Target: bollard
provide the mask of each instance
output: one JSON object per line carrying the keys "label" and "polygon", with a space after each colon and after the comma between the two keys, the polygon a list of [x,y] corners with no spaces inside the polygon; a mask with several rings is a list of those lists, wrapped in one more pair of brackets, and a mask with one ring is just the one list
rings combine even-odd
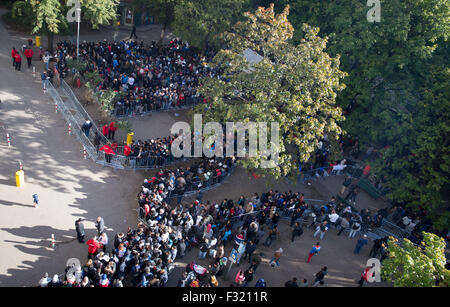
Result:
{"label": "bollard", "polygon": [[35,66],[33,66],[33,77],[35,77]]}
{"label": "bollard", "polygon": [[70,136],[71,134],[72,131],[70,130],[72,130],[71,123],[69,123],[68,131]]}
{"label": "bollard", "polygon": [[57,115],[58,111],[58,106],[56,102],[55,104],[55,112]]}
{"label": "bollard", "polygon": [[22,163],[20,160],[19,165],[19,170],[23,170]]}
{"label": "bollard", "polygon": [[16,172],[16,186],[19,187],[23,187],[24,185],[24,174],[23,170],[20,170]]}
{"label": "bollard", "polygon": [[86,148],[87,147],[83,146],[84,147],[83,151],[83,155],[85,160],[87,159],[87,153]]}
{"label": "bollard", "polygon": [[55,243],[54,234],[52,234],[52,248],[55,248]]}
{"label": "bollard", "polygon": [[9,133],[7,133],[7,139],[8,147],[11,147],[10,136],[9,138]]}

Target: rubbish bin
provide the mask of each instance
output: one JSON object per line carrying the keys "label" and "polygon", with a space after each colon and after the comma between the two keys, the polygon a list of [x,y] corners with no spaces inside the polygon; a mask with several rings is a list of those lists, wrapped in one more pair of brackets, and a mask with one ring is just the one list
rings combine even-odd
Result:
{"label": "rubbish bin", "polygon": [[134,133],[132,132],[131,132],[127,134],[127,145],[130,146],[133,140]]}
{"label": "rubbish bin", "polygon": [[23,187],[24,185],[24,171],[22,170],[20,170],[16,172],[16,186],[19,187]]}
{"label": "rubbish bin", "polygon": [[40,36],[36,36],[36,47],[40,47],[41,43],[41,41],[40,43],[41,37]]}

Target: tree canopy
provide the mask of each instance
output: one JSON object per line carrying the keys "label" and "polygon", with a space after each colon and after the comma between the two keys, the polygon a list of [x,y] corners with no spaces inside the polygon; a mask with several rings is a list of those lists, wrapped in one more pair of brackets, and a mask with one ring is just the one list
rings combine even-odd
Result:
{"label": "tree canopy", "polygon": [[341,69],[350,75],[345,79],[346,87],[337,97],[338,105],[344,109],[345,121],[342,127],[349,133],[358,137],[364,148],[372,146],[384,154],[376,164],[376,172],[391,190],[388,196],[394,201],[404,201],[413,206],[421,205],[427,208],[439,228],[449,227],[448,197],[444,189],[449,186],[448,101],[448,36],[450,32],[450,2],[445,0],[381,0],[381,21],[372,23],[367,20],[368,7],[365,1],[354,0],[332,1],[281,0],[276,2],[279,11],[287,4],[291,5],[290,21],[296,29],[293,40],[298,42],[304,33],[299,26],[305,22],[320,29],[319,34],[329,36],[327,50],[332,56],[341,55]]}
{"label": "tree canopy", "polygon": [[445,268],[446,263],[446,259],[444,251],[446,244],[443,238],[430,233],[423,232],[424,237],[419,247],[415,245],[410,241],[405,238],[401,244],[395,239],[391,237],[388,241],[388,258],[382,262],[381,273],[382,277],[388,281],[393,282],[395,287],[431,287],[436,286],[449,287],[450,271]]}
{"label": "tree canopy", "polygon": [[200,49],[210,46],[217,46],[218,39],[218,35],[230,29],[236,22],[242,18],[242,14],[250,8],[251,0],[225,0],[221,1],[211,0],[179,0],[174,8],[174,20],[172,24],[172,29],[175,35],[186,41],[191,45]]}
{"label": "tree canopy", "polygon": [[[279,163],[277,167],[268,169],[260,169],[263,157],[253,157],[240,161],[248,169],[255,169],[262,174],[269,174],[277,178],[297,171],[298,161],[293,160],[292,153],[298,156],[302,162],[307,161],[321,139],[326,133],[334,133],[337,137],[342,131],[339,124],[344,119],[340,108],[336,106],[335,100],[337,93],[345,87],[340,81],[346,74],[339,70],[339,57],[332,58],[325,51],[327,39],[318,36],[319,29],[304,25],[302,30],[306,33],[297,46],[291,43],[294,29],[287,19],[289,12],[288,6],[279,14],[275,14],[273,5],[267,8],[259,7],[255,13],[245,13],[245,19],[234,26],[231,31],[224,33],[222,37],[226,48],[219,51],[210,65],[223,72],[223,78],[206,78],[202,80],[201,93],[208,100],[208,109],[198,105],[197,112],[202,113],[206,121],[224,122],[278,122],[280,131],[280,148]],[[249,63],[242,54],[247,48],[261,55],[262,60],[257,64]],[[288,150],[293,145],[294,152]]]}
{"label": "tree canopy", "polygon": [[[68,6],[68,1],[52,0],[24,0],[15,2],[13,10],[16,15],[20,17],[29,18],[28,14],[32,14],[32,19],[34,22],[32,33],[38,33],[47,34],[52,37],[52,35],[61,33],[64,29],[68,29],[67,13],[72,6]],[[89,21],[95,30],[101,24],[106,24],[115,20],[117,7],[120,0],[80,0],[81,8],[81,15],[82,19]],[[49,49],[52,49],[52,40],[49,38]]]}

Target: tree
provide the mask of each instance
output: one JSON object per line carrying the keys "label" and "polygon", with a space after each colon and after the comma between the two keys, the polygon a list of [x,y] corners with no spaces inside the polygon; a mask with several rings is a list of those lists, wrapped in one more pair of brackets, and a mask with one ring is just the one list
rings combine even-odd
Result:
{"label": "tree", "polygon": [[450,271],[445,268],[446,263],[445,252],[444,254],[446,244],[444,239],[433,234],[429,233],[423,232],[423,239],[420,246],[415,246],[412,242],[407,239],[403,239],[401,245],[396,238],[390,237],[388,241],[388,258],[382,262],[381,273],[382,277],[387,280],[394,283],[395,287],[432,287],[438,285],[444,287],[449,287]]}
{"label": "tree", "polygon": [[449,186],[448,127],[448,45],[450,1],[441,0],[381,0],[381,22],[368,23],[366,1],[354,0],[332,1],[281,0],[276,3],[280,11],[286,3],[292,4],[289,19],[297,30],[292,40],[299,41],[304,33],[298,26],[305,22],[320,29],[320,34],[330,36],[327,50],[332,56],[341,55],[341,69],[349,73],[349,77],[345,80],[347,87],[337,97],[338,105],[343,108],[346,119],[342,127],[349,133],[358,137],[363,148],[371,146],[383,152],[383,157],[375,163],[375,172],[384,179],[384,184],[390,188],[389,198],[396,201],[405,201],[412,206],[424,205],[432,215],[436,225],[443,230],[448,223],[450,215],[448,208],[448,196],[444,195],[445,187]]}
{"label": "tree", "polygon": [[[209,106],[205,111],[203,106],[197,106],[197,112],[202,113],[206,120],[223,123],[228,122],[278,122],[280,131],[279,154],[279,165],[273,168],[261,169],[261,163],[265,159],[259,150],[259,156],[240,160],[243,166],[250,169],[255,169],[262,175],[271,175],[277,178],[298,172],[298,163],[293,160],[292,152],[303,162],[307,161],[315,149],[320,139],[327,133],[334,133],[337,137],[342,131],[338,124],[344,119],[340,108],[335,105],[336,93],[345,87],[339,82],[346,75],[339,70],[339,57],[332,58],[322,50],[326,48],[327,39],[318,37],[319,29],[304,25],[305,36],[297,46],[290,43],[294,30],[288,21],[289,9],[287,5],[282,13],[275,15],[272,4],[269,8],[259,7],[254,14],[245,12],[245,20],[237,23],[230,32],[225,33],[222,37],[226,45],[216,56],[211,65],[222,72],[223,78],[206,78],[201,81],[200,93],[207,99]],[[249,63],[242,54],[247,48],[261,55],[261,61],[257,64]]]}
{"label": "tree", "polygon": [[450,183],[450,85],[450,70],[441,64],[450,56],[447,49],[439,48],[431,60],[421,70],[429,72],[422,77],[421,84],[417,85],[416,99],[403,107],[398,107],[388,114],[396,124],[393,128],[397,139],[380,152],[384,155],[375,164],[375,172],[384,179],[386,186],[391,189],[388,197],[395,201],[406,201],[409,206],[414,207],[423,206],[429,213],[429,217],[433,220],[435,228],[447,231],[450,224],[450,206],[445,191],[447,191]]}
{"label": "tree", "polygon": [[163,26],[158,44],[161,45],[164,37],[165,31],[170,27],[174,20],[174,13],[175,7],[179,0],[133,0],[132,4],[134,8],[139,10],[146,9],[150,9],[152,13],[156,16],[159,23]]}
{"label": "tree", "polygon": [[221,1],[211,0],[178,0],[174,9],[174,20],[172,24],[172,29],[175,35],[190,43],[190,45],[202,49],[210,45],[217,46],[219,34],[229,30],[242,16],[242,13],[250,7],[251,0],[225,0]]}
{"label": "tree", "polygon": [[[70,7],[62,4],[67,4],[68,1],[52,0],[24,0],[14,5],[23,8],[28,8],[20,10],[20,16],[24,16],[25,12],[32,12],[32,17],[34,21],[34,25],[32,33],[40,33],[48,35],[48,48],[51,52],[53,49],[53,36],[60,33],[65,29],[67,30],[69,26],[66,15]],[[80,0],[83,19],[90,22],[93,28],[97,29],[99,24],[106,24],[116,19],[116,10],[120,0]],[[27,9],[31,7],[31,11]]]}

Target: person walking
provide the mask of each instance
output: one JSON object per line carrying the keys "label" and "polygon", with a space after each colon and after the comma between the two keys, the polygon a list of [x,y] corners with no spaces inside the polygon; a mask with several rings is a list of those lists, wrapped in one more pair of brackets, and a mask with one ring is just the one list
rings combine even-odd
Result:
{"label": "person walking", "polygon": [[319,285],[319,284],[323,284],[323,280],[325,276],[327,273],[327,267],[325,266],[314,276],[316,277],[314,282],[313,283],[312,287],[315,287]]}
{"label": "person walking", "polygon": [[102,246],[102,248],[103,252],[106,252],[106,247],[108,244],[108,237],[105,232],[103,232],[100,234],[99,241]]}
{"label": "person walking", "polygon": [[[367,281],[369,276],[369,272],[372,267],[366,267],[363,272],[361,276],[361,278],[358,282],[359,286],[362,287],[363,287],[363,286]],[[375,274],[374,272],[373,275]]]}
{"label": "person walking", "polygon": [[342,232],[349,229],[350,228],[350,224],[349,219],[348,217],[345,217],[341,219],[340,225],[340,229],[338,233],[336,234],[339,236],[340,236]]}
{"label": "person walking", "polygon": [[98,251],[101,247],[101,244],[98,242],[97,237],[98,236],[94,236],[94,237],[86,242],[86,243],[88,246],[88,259],[92,259],[93,258],[97,255]]}
{"label": "person walking", "polygon": [[309,254],[308,258],[307,263],[310,263],[311,259],[313,256],[314,255],[318,254],[318,252],[319,252],[321,248],[320,246],[320,242],[317,242],[312,248],[309,252]]}
{"label": "person walking", "polygon": [[368,244],[367,235],[364,234],[362,238],[358,239],[358,240],[353,253],[358,255],[362,247]]}
{"label": "person walking", "polygon": [[38,194],[34,194],[32,195],[33,199],[34,206],[36,209],[39,203]]}
{"label": "person walking", "polygon": [[90,120],[85,120],[87,121],[83,124],[82,128],[81,128],[84,133],[86,137],[89,137],[89,133],[92,126],[92,122],[91,124]]}
{"label": "person walking", "polygon": [[320,232],[320,239],[322,240],[325,234],[328,229],[328,224],[327,226],[328,221],[324,221],[324,222],[317,226],[316,231],[313,236],[316,237]]}
{"label": "person walking", "polygon": [[290,227],[292,227],[296,221],[296,220],[300,218],[302,214],[301,208],[297,208],[293,213],[291,217],[290,223]]}
{"label": "person walking", "polygon": [[352,181],[352,180],[351,176],[347,175],[346,178],[343,183],[340,193],[341,195],[345,195],[344,194],[347,188],[351,185]]}
{"label": "person walking", "polygon": [[80,243],[84,243],[84,239],[85,235],[84,225],[81,218],[80,217],[77,221],[76,219],[75,225],[77,234],[77,238],[79,242]]}
{"label": "person walking", "polygon": [[294,228],[292,232],[291,242],[294,242],[294,240],[296,236],[300,237],[303,233],[303,230],[299,223],[300,222],[296,222]]}
{"label": "person walking", "polygon": [[105,124],[102,129],[102,134],[107,138],[108,138],[109,132],[109,128],[108,124]]}
{"label": "person walking", "polygon": [[41,77],[43,90],[46,91],[46,90],[48,86],[48,82],[49,78],[46,73],[47,72],[42,72]]}
{"label": "person walking", "polygon": [[16,67],[16,54],[18,53],[16,49],[14,48],[16,47],[13,47],[11,53],[11,54],[13,61],[12,63],[13,67]]}
{"label": "person walking", "polygon": [[369,253],[369,257],[373,258],[377,258],[376,257],[381,246],[382,240],[383,239],[375,239],[372,247]]}
{"label": "person walking", "polygon": [[114,122],[111,122],[109,125],[108,138],[112,140],[114,140],[115,133],[117,129],[117,127],[115,127]]}
{"label": "person walking", "polygon": [[21,70],[21,63],[22,59],[19,53],[16,53],[15,56],[15,65],[16,63],[15,69],[19,71]]}
{"label": "person walking", "polygon": [[136,27],[137,26],[133,25],[132,30],[130,37],[130,40],[134,35],[136,39],[138,38],[136,34]]}
{"label": "person walking", "polygon": [[30,68],[32,63],[32,58],[34,54],[34,52],[31,48],[27,48],[24,52],[25,56],[27,59],[28,68]]}
{"label": "person walking", "polygon": [[269,263],[270,263],[271,267],[275,267],[275,266],[279,267],[280,266],[279,259],[280,259],[284,249],[280,248],[279,249],[275,251],[274,256]]}
{"label": "person walking", "polygon": [[269,230],[267,239],[266,240],[263,245],[267,246],[268,248],[272,244],[273,240],[276,240],[278,232],[276,225],[274,228]]}
{"label": "person walking", "polygon": [[285,287],[299,287],[297,282],[297,278],[295,276],[293,279],[288,281],[285,283]]}
{"label": "person walking", "polygon": [[100,237],[101,233],[103,233],[105,229],[104,220],[103,218],[99,216],[96,221],[95,225],[98,231],[98,234]]}
{"label": "person walking", "polygon": [[96,147],[97,154],[98,153],[100,145],[101,138],[99,134],[97,133],[99,132],[95,132],[94,142],[94,146]]}
{"label": "person walking", "polygon": [[246,287],[250,281],[251,282],[253,279],[254,273],[252,269],[250,268],[244,272],[244,278],[245,278],[244,282],[243,287]]}
{"label": "person walking", "polygon": [[361,230],[361,224],[358,222],[354,222],[351,227],[350,229],[349,238],[353,238],[356,234],[358,232]]}
{"label": "person walking", "polygon": [[51,56],[50,55],[48,51],[46,51],[42,58],[42,59],[45,64],[46,69],[48,72],[49,68],[49,64]]}
{"label": "person walking", "polygon": [[244,261],[247,257],[248,255],[248,263],[250,263],[252,259],[252,255],[256,249],[256,245],[253,241],[249,241],[246,246],[246,249],[243,258]]}

